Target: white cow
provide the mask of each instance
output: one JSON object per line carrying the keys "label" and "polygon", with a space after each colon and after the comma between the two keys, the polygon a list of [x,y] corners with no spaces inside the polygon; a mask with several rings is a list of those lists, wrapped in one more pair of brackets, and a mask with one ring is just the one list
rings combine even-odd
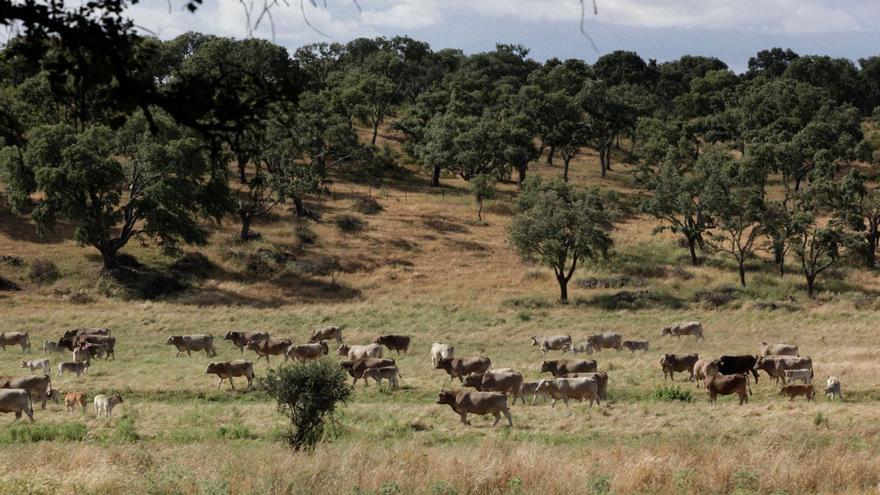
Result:
{"label": "white cow", "polygon": [[36,359],[34,360],[24,361],[22,359],[20,368],[27,368],[29,371],[29,373],[33,373],[33,371],[41,369],[45,375],[50,375],[50,364],[48,359]]}
{"label": "white cow", "polygon": [[111,418],[113,408],[117,405],[124,402],[122,397],[117,392],[108,398],[106,395],[100,394],[95,396],[93,401],[95,409],[95,413],[97,417],[102,417]]}
{"label": "white cow", "polygon": [[454,345],[434,342],[431,347],[432,364],[435,369],[438,367],[438,362],[442,359],[448,359],[454,357]]}

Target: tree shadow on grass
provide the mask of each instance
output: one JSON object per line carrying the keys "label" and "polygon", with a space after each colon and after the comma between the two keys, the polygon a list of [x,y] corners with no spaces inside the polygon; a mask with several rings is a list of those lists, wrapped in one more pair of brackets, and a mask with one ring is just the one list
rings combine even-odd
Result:
{"label": "tree shadow on grass", "polygon": [[9,210],[4,208],[0,208],[0,235],[4,236],[16,241],[40,244],[57,244],[73,238],[76,227],[70,223],[59,221],[52,232],[47,232],[43,237],[38,234],[35,226],[28,217],[15,215]]}
{"label": "tree shadow on grass", "polygon": [[422,222],[424,226],[431,229],[436,232],[443,233],[468,233],[469,229],[463,225],[454,221],[453,219],[446,217],[436,216],[438,217],[423,218]]}
{"label": "tree shadow on grass", "polygon": [[664,309],[682,309],[686,304],[678,297],[668,293],[649,290],[637,290],[635,291],[622,291],[606,294],[597,295],[591,298],[576,298],[574,302],[576,307],[586,306],[610,311],[619,310]]}

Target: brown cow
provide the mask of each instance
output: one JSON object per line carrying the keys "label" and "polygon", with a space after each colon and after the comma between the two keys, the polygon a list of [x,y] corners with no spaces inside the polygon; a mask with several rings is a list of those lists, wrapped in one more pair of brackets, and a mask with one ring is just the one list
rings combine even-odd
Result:
{"label": "brown cow", "polygon": [[588,353],[591,353],[595,351],[600,351],[603,349],[614,349],[618,351],[622,350],[622,335],[618,333],[604,333],[600,334],[589,335],[586,339]]}
{"label": "brown cow", "polygon": [[661,332],[661,336],[667,335],[672,336],[680,337],[683,335],[690,335],[695,336],[697,340],[704,340],[702,323],[694,321],[695,322],[682,322],[663,327]]}
{"label": "brown cow", "polygon": [[15,415],[15,421],[21,418],[23,412],[33,423],[33,406],[32,399],[29,392],[23,389],[9,389],[7,390],[0,390],[0,413],[13,412]]}
{"label": "brown cow", "polygon": [[604,372],[579,372],[577,373],[571,373],[563,375],[559,378],[591,378],[596,380],[598,385],[598,397],[606,401],[607,397],[608,374]]}
{"label": "brown cow", "polygon": [[521,374],[517,373],[483,373],[481,374],[473,374],[466,377],[463,382],[464,386],[472,387],[480,391],[487,391],[502,392],[513,398],[513,405],[518,396],[525,405],[525,398],[522,392],[523,384],[523,378]]}
{"label": "brown cow", "polygon": [[467,414],[476,414],[480,415],[493,414],[495,418],[492,427],[496,426],[500,420],[500,414],[504,414],[508,421],[510,427],[512,427],[512,420],[507,401],[507,395],[497,392],[442,391],[439,395],[437,403],[449,405],[456,413],[460,415],[460,420],[463,424],[472,425],[467,419]]}
{"label": "brown cow", "polygon": [[797,345],[793,344],[778,343],[776,344],[769,344],[766,342],[760,342],[759,353],[760,356],[782,355],[795,356],[795,357],[799,356],[799,349]]}
{"label": "brown cow", "polygon": [[269,339],[269,335],[267,332],[253,331],[229,331],[224,335],[224,340],[231,341],[243,354],[243,351],[249,341],[257,339]]}
{"label": "brown cow", "polygon": [[85,412],[87,401],[86,392],[72,391],[67,393],[64,400],[67,413],[74,411],[78,404],[82,408],[83,412]]}
{"label": "brown cow", "polygon": [[335,339],[338,345],[343,343],[342,332],[343,327],[339,326],[330,326],[327,327],[316,329],[312,332],[309,342],[314,343],[325,340]]}
{"label": "brown cow", "polygon": [[748,397],[751,393],[749,381],[746,375],[742,374],[725,375],[719,374],[714,375],[703,380],[708,393],[710,402],[715,403],[718,395],[730,395],[734,393],[738,394],[741,405],[748,402]]}
{"label": "brown cow", "polygon": [[170,336],[166,341],[165,345],[174,345],[177,351],[176,357],[179,357],[181,353],[185,352],[191,358],[191,351],[205,351],[207,357],[212,357],[218,355],[213,345],[213,336],[208,334],[200,334],[196,335]]}
{"label": "brown cow", "polygon": [[491,368],[491,360],[487,357],[478,357],[476,358],[452,358],[440,359],[438,362],[438,369],[442,369],[448,373],[450,381],[454,378],[458,378],[463,383],[463,378],[472,373],[484,373]]}
{"label": "brown cow", "polygon": [[625,340],[621,343],[623,347],[633,352],[637,350],[643,350],[646,354],[649,350],[649,340]]}
{"label": "brown cow", "polygon": [[66,348],[71,351],[72,351],[75,346],[75,340],[77,336],[84,335],[99,335],[110,336],[111,334],[110,330],[106,328],[82,328],[78,329],[66,330],[58,342],[59,345]]}
{"label": "brown cow", "polygon": [[[103,346],[105,358],[112,356],[115,361],[115,350],[116,338],[111,336],[94,334],[85,334],[76,336],[73,342],[73,348],[81,347],[87,344],[93,344],[97,346]],[[99,354],[98,352],[92,353],[92,349],[98,350],[101,347],[94,347],[89,350],[90,356]]]}
{"label": "brown cow", "polygon": [[20,345],[22,353],[31,351],[31,346],[28,333],[26,332],[0,332],[0,349],[5,351],[7,345]]}
{"label": "brown cow", "polygon": [[815,394],[815,390],[812,384],[790,384],[782,387],[779,394],[789,396],[790,401],[799,396],[804,396],[807,401],[812,401]]}
{"label": "brown cow", "polygon": [[570,350],[572,343],[571,337],[568,335],[556,335],[552,336],[531,336],[532,344],[530,345],[539,347],[542,353],[546,354],[548,350],[561,350],[566,353]]}
{"label": "brown cow", "polygon": [[224,379],[229,379],[232,390],[234,390],[233,377],[239,377],[244,376],[248,382],[248,388],[250,388],[254,379],[253,368],[253,363],[248,360],[234,360],[236,361],[217,362],[213,362],[209,364],[206,370],[206,374],[216,374],[219,379],[217,388],[219,389]]}
{"label": "brown cow", "polygon": [[42,376],[23,376],[19,377],[9,376],[0,376],[0,389],[26,389],[35,399],[42,402],[41,408],[45,410],[47,400],[51,398],[54,402],[58,400],[57,395],[51,386],[51,381],[48,375]]}
{"label": "brown cow", "polygon": [[293,343],[288,339],[253,339],[247,343],[247,349],[254,351],[257,355],[257,362],[261,358],[265,358],[268,364],[270,355],[283,355],[287,361],[287,352]]}
{"label": "brown cow", "polygon": [[683,355],[675,354],[664,354],[659,363],[664,375],[664,382],[668,376],[674,381],[674,372],[683,372],[687,371],[689,374],[689,381],[694,381],[694,367],[699,358],[698,354],[687,354]]}
{"label": "brown cow", "polygon": [[353,388],[356,384],[357,380],[363,378],[365,382],[367,381],[364,375],[365,369],[385,367],[396,366],[395,360],[390,358],[368,358],[354,362],[342,362],[341,365],[353,378]]}
{"label": "brown cow", "polygon": [[598,389],[598,382],[593,378],[556,378],[541,381],[538,387],[538,391],[548,394],[552,399],[551,407],[555,407],[555,403],[562,398],[567,407],[569,399],[576,399],[580,401],[590,399],[590,407],[592,407],[594,400],[598,405],[600,400]]}
{"label": "brown cow", "polygon": [[383,367],[365,368],[363,374],[364,381],[368,386],[368,378],[374,379],[380,386],[382,379],[387,379],[392,388],[398,388],[399,384],[398,380],[401,376],[397,367],[395,366],[387,366]]}
{"label": "brown cow", "polygon": [[571,373],[588,372],[597,372],[597,362],[594,360],[546,360],[542,362],[541,372],[549,372],[556,377]]}
{"label": "brown cow", "polygon": [[299,362],[303,362],[316,360],[328,354],[329,349],[325,341],[293,346],[288,349],[286,357]]}
{"label": "brown cow", "polygon": [[777,381],[781,379],[785,385],[785,371],[796,369],[809,369],[812,379],[812,361],[810,357],[774,356],[758,357],[753,370],[764,370],[769,376]]}
{"label": "brown cow", "polygon": [[400,351],[407,353],[411,338],[406,335],[386,335],[382,336],[379,336],[374,339],[373,343],[383,345],[390,350],[395,350],[399,355]]}

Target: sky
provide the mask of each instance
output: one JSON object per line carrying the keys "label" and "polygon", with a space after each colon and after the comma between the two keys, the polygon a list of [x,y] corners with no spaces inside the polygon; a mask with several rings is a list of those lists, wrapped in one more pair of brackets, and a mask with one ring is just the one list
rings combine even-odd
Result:
{"label": "sky", "polygon": [[[271,11],[274,24],[264,18],[252,35],[265,38],[292,49],[307,43],[323,41],[345,42],[358,37],[407,35],[430,43],[433,49],[458,48],[469,54],[493,49],[497,42],[523,44],[531,49],[530,56],[536,60],[578,58],[591,62],[603,54],[622,49],[636,51],[645,59],[672,60],[686,54],[718,57],[739,73],[746,68],[748,58],[762,49],[778,46],[804,54],[820,54],[853,59],[880,54],[880,0],[597,0],[598,15],[594,15],[588,0],[585,29],[595,42],[598,52],[580,31],[581,8],[579,0],[356,0],[320,0],[316,8],[307,0],[277,0],[280,4]],[[189,30],[239,38],[248,36],[245,6],[253,3],[252,24],[265,0],[205,0],[194,15],[185,9],[186,0],[142,0],[129,11],[139,27],[166,40]]]}

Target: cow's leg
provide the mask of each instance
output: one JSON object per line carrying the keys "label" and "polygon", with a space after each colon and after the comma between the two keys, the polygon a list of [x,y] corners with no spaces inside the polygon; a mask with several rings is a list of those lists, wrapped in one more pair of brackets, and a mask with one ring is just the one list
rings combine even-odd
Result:
{"label": "cow's leg", "polygon": [[234,386],[234,382],[232,377],[230,375],[229,380],[231,387],[232,390],[235,390]]}
{"label": "cow's leg", "polygon": [[222,384],[224,379],[223,378],[219,378],[218,383],[217,390],[219,390]]}
{"label": "cow's leg", "polygon": [[509,427],[512,427],[512,417],[509,411],[509,409],[506,409],[502,410],[502,412],[507,419],[508,421]]}
{"label": "cow's leg", "polygon": [[500,420],[500,413],[497,411],[493,412],[493,414],[495,419],[492,425],[492,427],[495,427],[498,423]]}
{"label": "cow's leg", "polygon": [[468,425],[470,424],[467,420],[467,414],[463,412],[458,414],[460,414],[460,419],[461,423]]}

